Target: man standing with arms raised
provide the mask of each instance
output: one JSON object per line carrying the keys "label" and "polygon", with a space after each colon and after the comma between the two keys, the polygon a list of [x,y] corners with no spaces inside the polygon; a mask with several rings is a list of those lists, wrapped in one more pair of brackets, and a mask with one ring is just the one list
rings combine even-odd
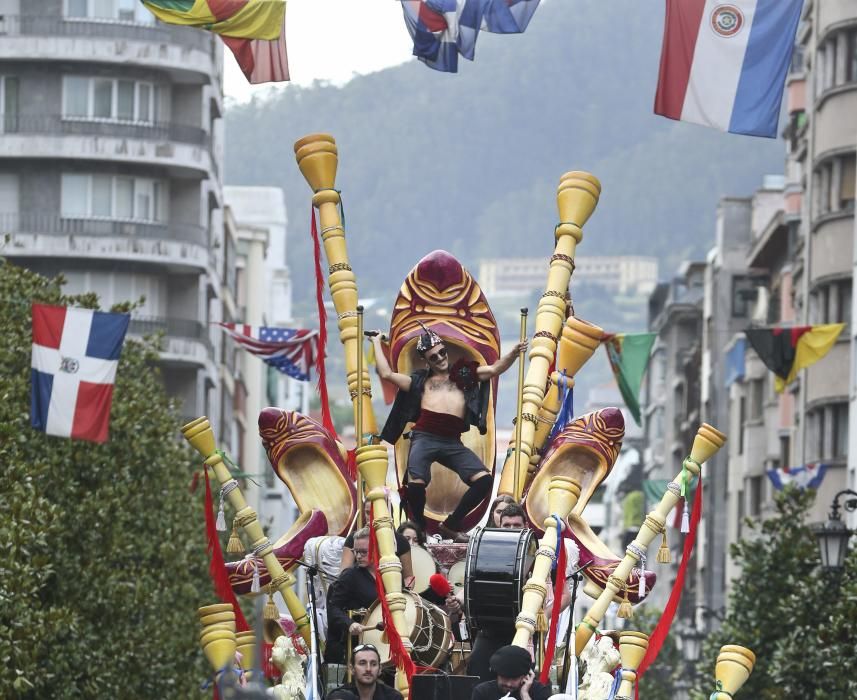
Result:
{"label": "man standing with arms raised", "polygon": [[426,362],[426,369],[418,370],[409,376],[391,370],[383,351],[380,331],[372,336],[379,377],[394,384],[399,390],[381,435],[382,439],[392,444],[398,440],[408,422],[414,421],[407,467],[407,499],[412,519],[425,529],[426,490],[431,478],[431,466],[435,461],[454,471],[469,487],[455,509],[439,527],[441,535],[460,541],[463,518],[490,494],[493,485],[491,475],[474,452],[461,443],[461,435],[475,424],[483,435],[486,431],[486,417],[490,392],[490,380],[508,370],[522,351],[526,351],[527,341],[516,344],[512,350],[491,365],[479,366],[477,362],[460,359],[451,366],[445,341],[433,331],[423,326],[425,332],[419,337],[416,348],[418,353]]}

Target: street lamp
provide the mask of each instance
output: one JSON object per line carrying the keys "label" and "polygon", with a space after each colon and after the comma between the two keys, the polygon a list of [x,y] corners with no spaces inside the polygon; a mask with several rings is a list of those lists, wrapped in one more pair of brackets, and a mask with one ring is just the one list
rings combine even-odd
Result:
{"label": "street lamp", "polygon": [[702,642],[706,635],[694,627],[686,627],[680,634],[683,654],[686,660],[693,666],[700,658]]}
{"label": "street lamp", "polygon": [[827,572],[837,572],[842,570],[847,553],[849,537],[853,534],[840,517],[840,498],[848,496],[843,505],[846,511],[851,512],[857,510],[857,492],[847,489],[836,494],[829,515],[828,522],[813,525],[813,531],[818,540],[822,567]]}

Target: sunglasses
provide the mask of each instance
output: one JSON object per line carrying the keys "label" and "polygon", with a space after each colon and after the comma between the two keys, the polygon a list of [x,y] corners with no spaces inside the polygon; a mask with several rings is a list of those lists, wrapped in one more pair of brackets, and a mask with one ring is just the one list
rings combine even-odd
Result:
{"label": "sunglasses", "polygon": [[377,647],[371,644],[360,644],[352,648],[352,653],[355,654],[361,651],[368,650],[377,652],[378,651]]}
{"label": "sunglasses", "polygon": [[427,355],[426,360],[430,362],[436,362],[441,360],[447,357],[447,350],[444,348],[440,348],[435,355]]}

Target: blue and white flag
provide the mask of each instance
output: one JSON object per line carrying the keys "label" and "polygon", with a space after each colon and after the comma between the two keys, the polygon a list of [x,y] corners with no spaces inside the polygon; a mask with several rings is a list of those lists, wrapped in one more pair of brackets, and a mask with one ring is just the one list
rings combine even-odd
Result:
{"label": "blue and white flag", "polygon": [[821,463],[810,463],[805,465],[791,468],[787,467],[778,469],[768,470],[767,474],[776,490],[781,491],[787,484],[795,484],[799,489],[803,490],[808,488],[817,489],[821,484],[826,473],[828,465]]}

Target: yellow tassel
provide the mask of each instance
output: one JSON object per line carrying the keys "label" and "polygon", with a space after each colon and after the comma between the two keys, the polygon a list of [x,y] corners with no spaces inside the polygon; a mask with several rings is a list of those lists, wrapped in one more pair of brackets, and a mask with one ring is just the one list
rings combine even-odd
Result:
{"label": "yellow tassel", "polygon": [[280,614],[273,598],[273,592],[268,592],[268,599],[264,607],[263,616],[265,620],[279,620]]}
{"label": "yellow tassel", "polygon": [[666,530],[662,534],[662,541],[656,556],[656,560],[658,563],[667,564],[672,562],[671,553],[667,541]]}
{"label": "yellow tassel", "polygon": [[627,619],[631,619],[633,616],[633,609],[631,605],[630,601],[628,597],[628,589],[626,584],[624,591],[624,597],[617,614],[619,618]]}
{"label": "yellow tassel", "polygon": [[233,520],[233,526],[226,550],[228,554],[244,554],[245,550],[237,532],[237,529]]}

